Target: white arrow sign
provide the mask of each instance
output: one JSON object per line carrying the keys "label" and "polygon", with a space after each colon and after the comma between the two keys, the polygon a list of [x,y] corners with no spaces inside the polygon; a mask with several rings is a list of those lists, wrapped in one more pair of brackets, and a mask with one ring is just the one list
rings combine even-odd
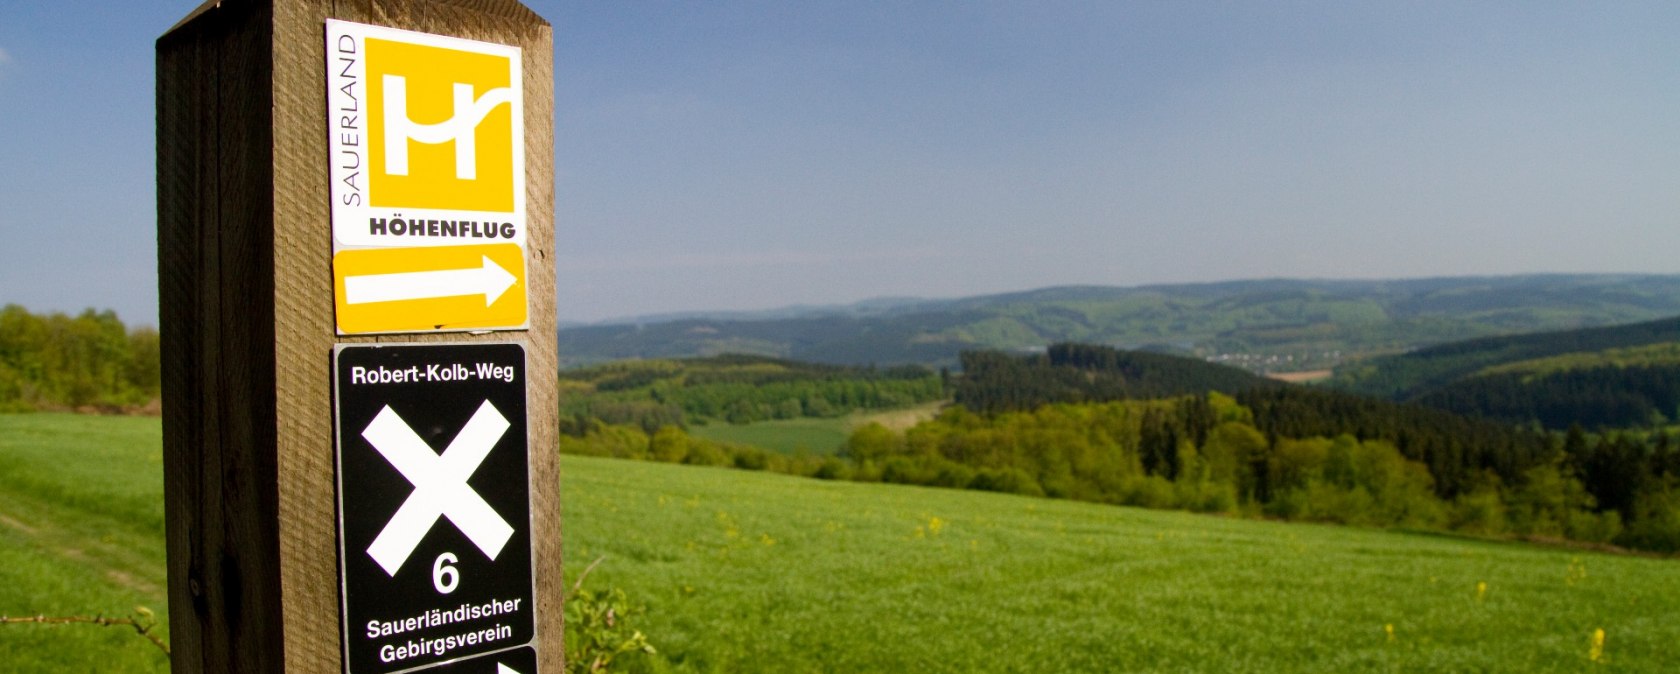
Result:
{"label": "white arrow sign", "polygon": [[514,531],[466,482],[511,425],[487,399],[440,456],[388,406],[384,407],[361,434],[415,488],[366,551],[392,578],[440,517],[445,516],[493,562]]}
{"label": "white arrow sign", "polygon": [[521,674],[521,673],[501,663],[497,663],[498,665],[498,674]]}
{"label": "white arrow sign", "polygon": [[429,299],[467,295],[484,295],[486,307],[495,303],[497,299],[519,280],[486,256],[482,258],[482,266],[475,268],[352,276],[345,277],[345,302],[350,305],[407,300]]}

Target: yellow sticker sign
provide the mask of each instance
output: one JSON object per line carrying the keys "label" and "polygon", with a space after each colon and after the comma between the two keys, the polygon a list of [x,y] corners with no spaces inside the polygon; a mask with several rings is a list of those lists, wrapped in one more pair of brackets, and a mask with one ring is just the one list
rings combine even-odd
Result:
{"label": "yellow sticker sign", "polygon": [[370,37],[366,40],[367,62],[368,193],[372,207],[427,208],[513,213],[515,198],[514,188],[510,67],[506,57]]}
{"label": "yellow sticker sign", "polygon": [[512,244],[489,244],[485,245],[344,250],[333,256],[334,286],[337,322],[341,334],[473,330],[527,324],[528,298],[524,249]]}
{"label": "yellow sticker sign", "polygon": [[[521,50],[510,46],[334,20],[326,21],[328,114],[335,286],[338,292],[339,334],[500,329],[525,329],[529,298],[524,290],[526,229],[523,98]],[[496,250],[468,267],[438,266],[440,258],[462,263],[449,252],[424,253],[425,248]],[[504,281],[497,271],[517,281],[488,301],[481,292],[477,311],[463,314],[467,296]],[[474,292],[446,295],[454,283],[466,283]],[[503,306],[518,301],[518,312]]]}

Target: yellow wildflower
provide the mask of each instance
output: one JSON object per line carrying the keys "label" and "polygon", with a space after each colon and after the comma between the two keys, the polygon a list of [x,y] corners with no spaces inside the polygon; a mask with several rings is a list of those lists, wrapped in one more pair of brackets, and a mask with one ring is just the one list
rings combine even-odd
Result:
{"label": "yellow wildflower", "polygon": [[1567,585],[1572,586],[1586,579],[1587,575],[1585,564],[1578,557],[1571,560],[1569,565],[1565,580]]}

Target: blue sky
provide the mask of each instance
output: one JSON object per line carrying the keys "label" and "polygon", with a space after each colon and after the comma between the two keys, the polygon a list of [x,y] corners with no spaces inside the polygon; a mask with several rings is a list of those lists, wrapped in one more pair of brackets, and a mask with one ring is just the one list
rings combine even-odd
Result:
{"label": "blue sky", "polygon": [[[899,296],[949,297],[1066,284],[1130,285],[1271,277],[1378,278],[1545,272],[1680,272],[1680,6],[1674,3],[1404,2],[530,2],[555,25],[558,307],[562,320],[584,321],[675,310],[764,308]],[[42,310],[114,309],[130,323],[156,321],[152,42],[196,2],[0,2],[0,301]]]}

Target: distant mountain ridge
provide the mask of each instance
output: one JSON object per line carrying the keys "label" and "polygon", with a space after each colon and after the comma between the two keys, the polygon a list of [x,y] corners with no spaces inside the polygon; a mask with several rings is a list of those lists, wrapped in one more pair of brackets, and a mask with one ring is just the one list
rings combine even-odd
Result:
{"label": "distant mountain ridge", "polygon": [[906,297],[885,297],[867,299],[848,304],[800,305],[757,310],[704,310],[669,312],[613,318],[587,323],[572,323],[563,327],[599,327],[619,325],[641,325],[692,320],[727,321],[757,321],[839,316],[863,316],[880,315],[903,309],[948,301]]}
{"label": "distant mountain ridge", "polygon": [[1053,343],[1067,341],[1166,351],[1218,360],[1256,371],[1327,369],[1351,359],[1479,337],[1630,323],[1680,315],[1680,275],[1562,274],[1398,280],[1316,280],[1276,279],[1128,287],[1066,286],[956,299],[889,298],[848,305],[796,307],[766,312],[690,312],[560,329],[561,360],[567,367],[620,359],[681,357],[744,353],[836,364],[896,364],[955,365],[958,352],[975,349],[1040,350]]}

